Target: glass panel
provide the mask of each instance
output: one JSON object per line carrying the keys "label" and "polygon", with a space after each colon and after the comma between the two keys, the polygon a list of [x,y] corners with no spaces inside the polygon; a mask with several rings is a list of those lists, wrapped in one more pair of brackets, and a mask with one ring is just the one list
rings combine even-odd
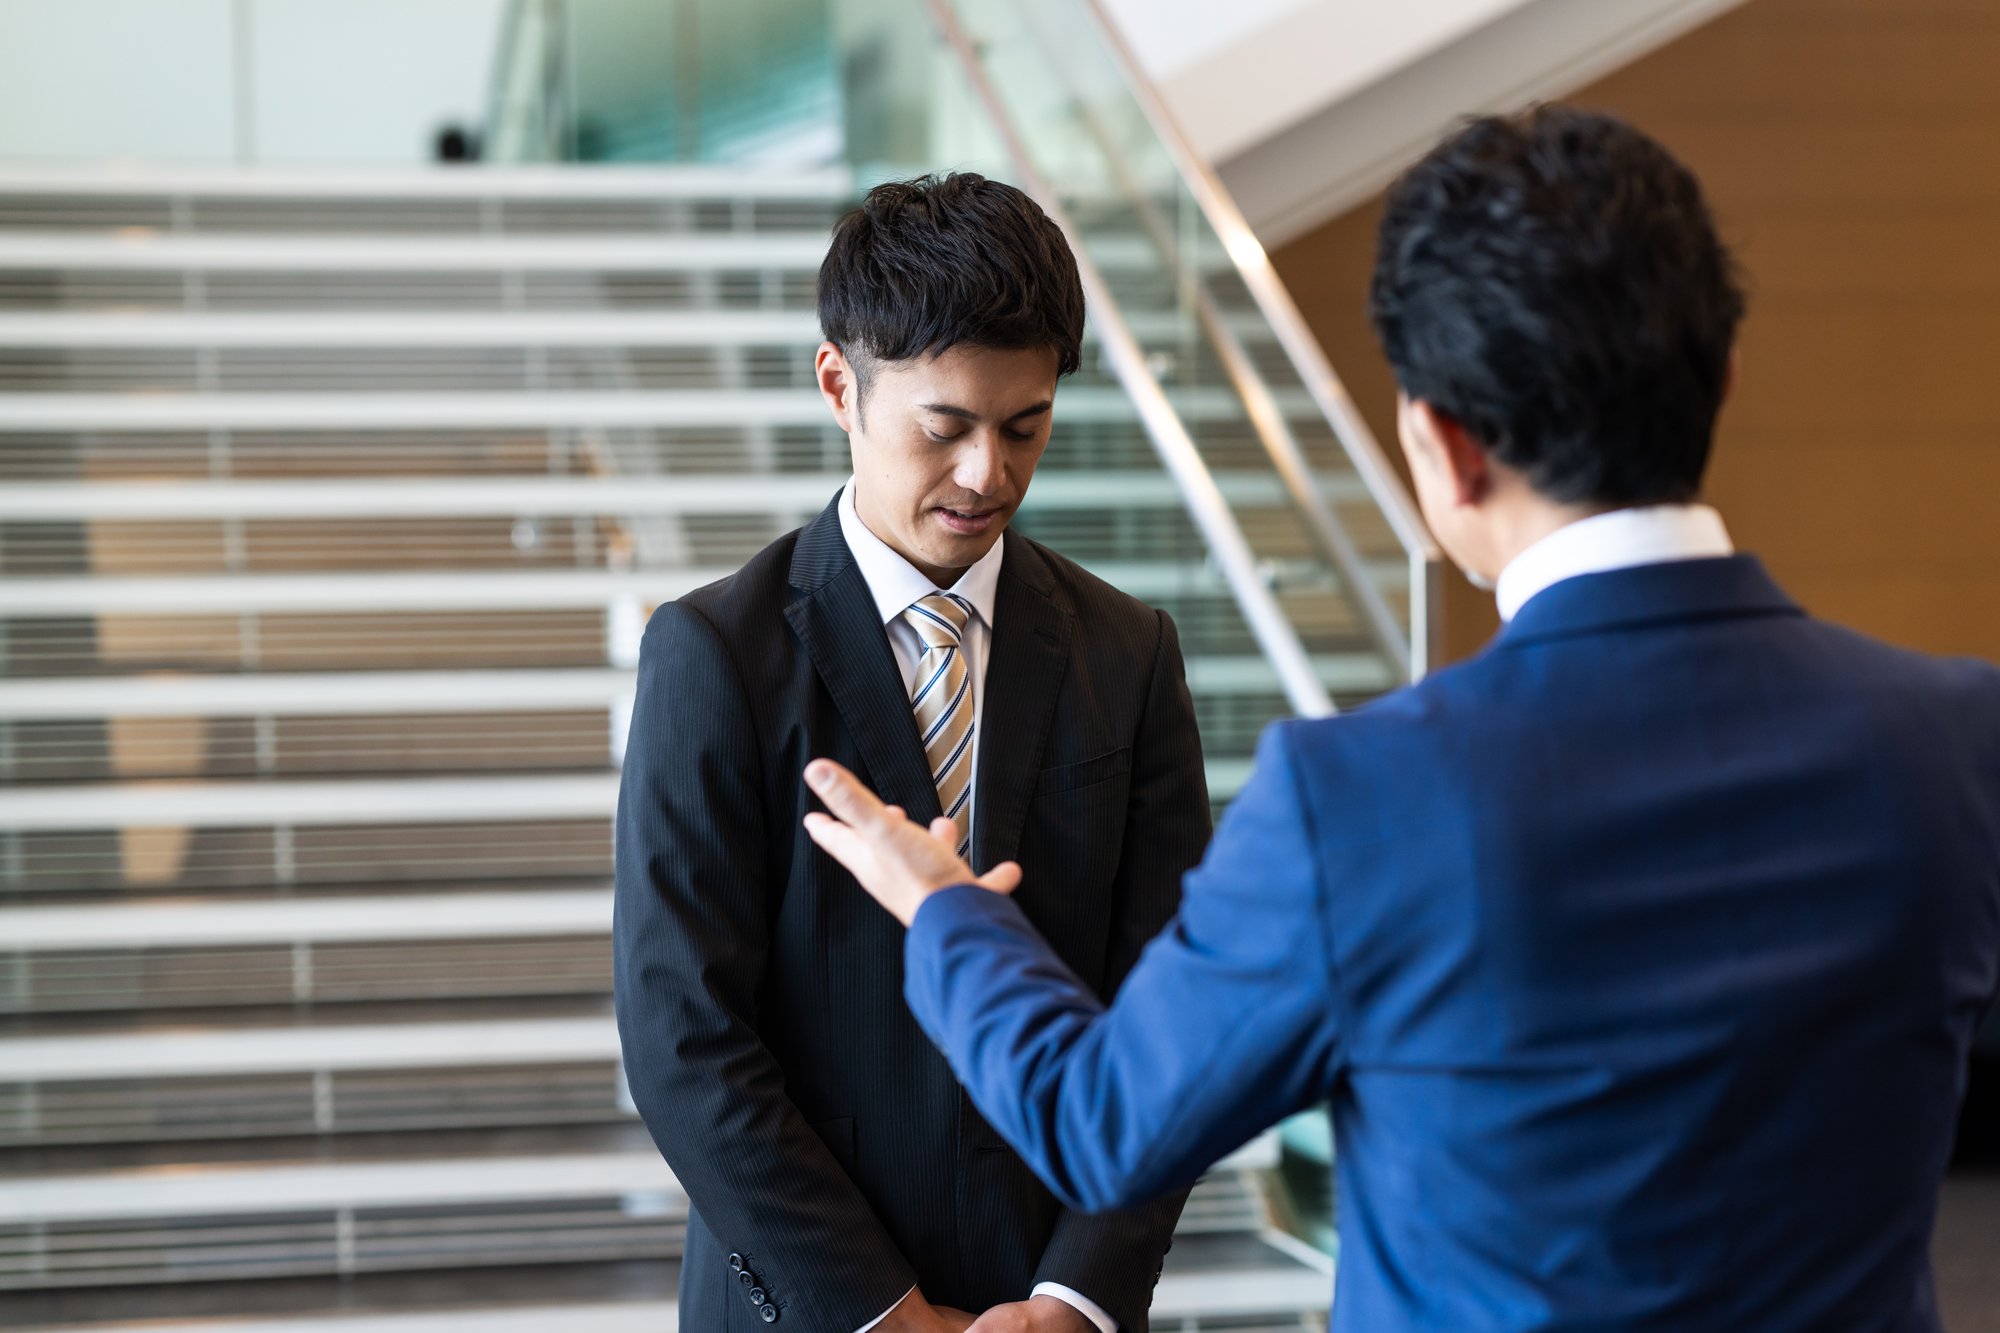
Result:
{"label": "glass panel", "polygon": [[[1122,320],[1192,440],[1323,688],[1338,706],[1368,697],[1400,681],[1409,655],[1407,559],[1162,140],[1129,88],[1092,12],[1073,0],[708,0],[673,6],[624,0],[568,8],[563,96],[574,105],[573,152],[584,159],[842,163],[858,184],[949,166],[1029,185],[1039,175],[1104,280],[1114,308],[1094,308],[1085,364],[1059,397],[1056,436],[1018,526],[1176,616],[1182,628],[1218,804],[1239,788],[1261,726],[1297,710],[1179,492],[1106,350],[1108,320]],[[979,62],[976,74],[962,63],[947,25],[960,26]],[[1290,483],[1275,461],[1289,452],[1300,464]]]}

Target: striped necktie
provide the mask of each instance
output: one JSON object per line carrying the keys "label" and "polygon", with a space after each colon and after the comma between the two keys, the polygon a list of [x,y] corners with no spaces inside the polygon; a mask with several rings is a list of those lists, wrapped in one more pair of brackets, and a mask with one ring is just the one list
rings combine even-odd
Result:
{"label": "striped necktie", "polygon": [[917,633],[925,649],[919,659],[911,704],[943,812],[958,825],[958,854],[963,858],[969,849],[974,711],[969,671],[961,647],[962,634],[972,611],[969,603],[950,593],[932,593],[912,604],[902,615]]}

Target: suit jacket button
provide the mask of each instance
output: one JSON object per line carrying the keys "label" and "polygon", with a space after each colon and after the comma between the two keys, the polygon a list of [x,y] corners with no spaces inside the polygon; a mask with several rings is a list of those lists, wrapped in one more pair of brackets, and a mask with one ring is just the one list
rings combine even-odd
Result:
{"label": "suit jacket button", "polygon": [[767,1292],[761,1287],[753,1287],[749,1293],[749,1298],[752,1304],[762,1307],[767,1301]]}
{"label": "suit jacket button", "polygon": [[737,1270],[736,1277],[740,1284],[749,1287],[757,1285],[757,1278],[751,1270],[745,1268]]}
{"label": "suit jacket button", "polygon": [[735,1272],[741,1272],[745,1266],[744,1257],[739,1253],[733,1253],[728,1256],[728,1267]]}
{"label": "suit jacket button", "polygon": [[779,1318],[779,1311],[773,1304],[765,1303],[759,1310],[760,1317],[766,1324],[775,1324]]}

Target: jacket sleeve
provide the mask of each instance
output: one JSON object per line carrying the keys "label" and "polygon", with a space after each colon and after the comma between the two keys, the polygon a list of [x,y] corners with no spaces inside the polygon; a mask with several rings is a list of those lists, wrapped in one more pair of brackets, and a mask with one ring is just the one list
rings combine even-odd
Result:
{"label": "jacket sleeve", "polygon": [[771,884],[771,845],[788,831],[767,827],[761,747],[742,682],[715,628],[693,608],[668,603],[655,612],[644,640],[615,830],[616,891],[613,934],[616,1008],[627,1079],[648,1129],[702,1220],[751,1272],[788,1325],[830,1333],[858,1329],[879,1317],[915,1285],[916,1277],[861,1194],[788,1097],[782,1071],[758,1034],[757,1007],[778,886]]}
{"label": "jacket sleeve", "polygon": [[1250,781],[1228,810],[1204,862],[1188,876],[1178,916],[1145,951],[1108,1008],[1055,956],[1010,898],[967,885],[936,893],[920,907],[906,941],[906,999],[987,1119],[1066,1205],[1090,1211],[1125,1207],[1181,1187],[1262,1128],[1327,1096],[1341,1067],[1343,1011],[1329,953],[1316,851],[1296,784],[1284,723],[1266,730]]}
{"label": "jacket sleeve", "polygon": [[[1112,930],[1106,961],[1104,1000],[1118,990],[1148,942],[1168,924],[1179,902],[1182,877],[1198,862],[1211,834],[1211,816],[1200,742],[1179,643],[1172,619],[1157,612],[1159,632],[1145,708],[1137,733],[1125,833],[1114,891]],[[1143,1206],[1098,1215],[1069,1210],[1060,1215],[1035,1279],[1067,1286],[1099,1304],[1125,1333],[1139,1333],[1147,1328],[1146,1313],[1188,1191],[1183,1189]]]}

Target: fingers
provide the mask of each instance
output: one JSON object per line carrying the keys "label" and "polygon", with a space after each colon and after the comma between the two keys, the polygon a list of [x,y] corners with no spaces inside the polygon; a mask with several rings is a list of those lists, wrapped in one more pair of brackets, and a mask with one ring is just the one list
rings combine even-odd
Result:
{"label": "fingers", "polygon": [[954,821],[947,817],[941,816],[931,821],[928,831],[932,837],[947,843],[955,849],[957,844],[957,827]]}
{"label": "fingers", "polygon": [[852,829],[824,813],[814,811],[803,817],[806,830],[815,843],[851,872],[858,872],[865,855],[865,848],[859,835]]}
{"label": "fingers", "polygon": [[888,815],[887,807],[847,769],[831,760],[817,759],[810,763],[805,770],[806,781],[835,817],[850,826],[863,827],[880,822]]}
{"label": "fingers", "polygon": [[1009,894],[1019,887],[1024,874],[1018,862],[1009,861],[998,864],[974,881],[979,887],[1001,894]]}

